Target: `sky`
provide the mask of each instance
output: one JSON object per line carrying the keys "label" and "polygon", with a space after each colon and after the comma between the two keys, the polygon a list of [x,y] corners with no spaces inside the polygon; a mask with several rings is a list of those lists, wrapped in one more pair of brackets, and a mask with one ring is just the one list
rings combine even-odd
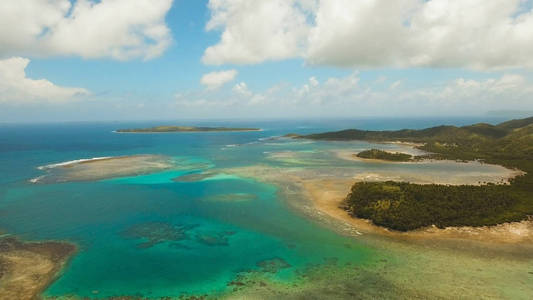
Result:
{"label": "sky", "polygon": [[0,122],[98,121],[206,119],[408,117],[509,115],[514,117],[533,115],[533,0],[175,0],[2,0],[0,4]]}

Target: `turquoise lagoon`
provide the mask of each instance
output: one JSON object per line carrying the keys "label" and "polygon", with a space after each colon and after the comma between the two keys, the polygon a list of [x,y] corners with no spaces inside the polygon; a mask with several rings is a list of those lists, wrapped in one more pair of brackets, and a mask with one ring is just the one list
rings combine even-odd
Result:
{"label": "turquoise lagoon", "polygon": [[[100,298],[124,295],[151,298],[186,295],[223,295],[232,291],[235,286],[228,285],[240,275],[261,272],[270,280],[286,286],[297,286],[309,268],[332,264],[366,271],[357,274],[358,288],[374,289],[364,295],[386,295],[378,290],[407,290],[404,295],[420,295],[411,287],[406,289],[382,272],[390,264],[389,275],[404,269],[412,271],[417,265],[431,260],[446,271],[445,257],[460,257],[456,264],[473,268],[456,275],[468,277],[481,265],[487,273],[477,278],[491,279],[492,269],[505,262],[508,272],[501,277],[526,276],[516,289],[507,290],[508,284],[494,285],[488,292],[505,296],[511,295],[520,298],[532,290],[528,287],[532,280],[524,270],[532,265],[530,257],[493,261],[491,257],[472,258],[470,253],[464,255],[453,250],[444,253],[439,249],[422,250],[413,246],[365,237],[353,237],[342,235],[292,209],[277,186],[255,180],[222,173],[199,181],[181,182],[173,179],[185,175],[252,165],[305,168],[319,165],[345,167],[348,163],[337,158],[328,151],[332,149],[363,149],[373,146],[367,143],[315,143],[273,138],[289,132],[303,133],[351,127],[368,127],[381,129],[383,122],[273,122],[258,124],[265,128],[262,132],[141,134],[114,134],[112,129],[136,126],[140,124],[101,124],[7,125],[0,127],[0,229],[28,240],[64,240],[76,243],[80,249],[58,279],[45,291],[44,296],[74,296]],[[177,169],[137,176],[114,178],[99,181],[46,184],[32,184],[27,180],[43,175],[38,166],[84,158],[133,154],[163,154],[176,160]],[[409,171],[461,172],[464,164],[429,166],[396,165],[391,168],[404,168]],[[438,124],[439,120],[388,121],[390,129],[405,125],[416,127]],[[378,170],[387,166],[354,162],[349,166],[361,172]],[[437,295],[446,294],[446,289],[456,289],[442,277],[435,277]],[[272,154],[281,152],[300,153],[297,160],[272,159]],[[275,262],[281,265],[273,270],[265,269],[265,263]],[[480,174],[493,172],[489,166],[478,166]],[[407,275],[405,285],[415,285],[417,280]],[[234,195],[246,195],[242,201],[230,201]],[[336,280],[334,272],[322,274]],[[234,124],[241,126],[259,126],[255,124]],[[380,147],[400,147],[393,145],[380,145]],[[315,279],[307,277],[307,285]],[[432,290],[426,287],[421,295]],[[515,269],[514,263],[524,266]],[[456,120],[459,124],[470,120]]]}

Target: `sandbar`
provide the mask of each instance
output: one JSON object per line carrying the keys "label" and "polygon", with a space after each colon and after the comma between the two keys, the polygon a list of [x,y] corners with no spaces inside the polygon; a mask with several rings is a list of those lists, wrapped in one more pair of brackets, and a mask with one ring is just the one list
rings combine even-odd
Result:
{"label": "sandbar", "polygon": [[170,169],[174,167],[173,161],[168,157],[160,155],[142,154],[138,155],[96,158],[88,159],[82,159],[46,165],[37,168],[45,172],[44,175],[31,179],[30,182],[35,183],[51,183],[100,180],[117,177],[141,175]]}

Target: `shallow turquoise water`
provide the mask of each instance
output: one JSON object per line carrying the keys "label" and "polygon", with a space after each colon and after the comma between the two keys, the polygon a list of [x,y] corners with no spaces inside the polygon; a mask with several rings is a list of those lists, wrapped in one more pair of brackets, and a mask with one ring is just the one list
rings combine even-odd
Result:
{"label": "shallow turquoise water", "polygon": [[[291,264],[293,270],[311,263],[318,263],[329,257],[336,257],[357,260],[367,255],[365,251],[357,252],[349,251],[344,245],[349,242],[290,213],[276,198],[276,189],[272,186],[247,180],[227,179],[187,183],[168,182],[169,174],[178,175],[171,172],[116,179],[99,182],[34,186],[10,190],[3,211],[12,216],[10,221],[20,225],[7,230],[14,232],[20,231],[30,233],[25,237],[33,239],[68,239],[81,245],[81,250],[61,278],[47,290],[47,295],[59,295],[74,294],[82,296],[94,296],[93,291],[98,290],[98,297],[137,294],[156,297],[189,293],[198,294],[223,290],[238,272],[254,268],[259,261],[280,257]],[[196,226],[188,232],[189,238],[178,242],[163,242],[146,249],[136,247],[140,240],[124,238],[121,233],[134,225],[153,222]],[[202,201],[205,197],[235,192],[257,195],[255,199],[245,202],[224,202]],[[201,234],[215,234],[227,231],[236,232],[229,236],[227,245],[208,245],[198,242],[194,237]],[[278,275],[290,278],[290,271]]]}
{"label": "shallow turquoise water", "polygon": [[[163,134],[112,134],[115,124],[80,124],[76,126],[21,127],[0,129],[1,144],[0,229],[30,240],[54,239],[71,241],[80,245],[80,250],[62,275],[44,294],[51,296],[74,295],[96,297],[119,295],[141,295],[145,297],[156,297],[221,292],[227,289],[227,284],[240,272],[258,268],[258,262],[275,258],[282,259],[292,266],[274,274],[281,280],[290,281],[296,272],[311,264],[319,264],[330,258],[336,258],[340,261],[361,264],[372,259],[375,251],[354,239],[346,238],[313,223],[292,212],[280,198],[276,187],[245,178],[222,174],[196,182],[174,182],[175,177],[217,168],[244,166],[254,164],[285,165],[286,163],[269,159],[267,154],[278,151],[302,151],[311,155],[321,150],[333,149],[347,145],[273,140],[267,138],[290,132],[322,131],[336,126],[323,124],[302,128],[291,123],[260,132]],[[181,168],[147,175],[108,179],[94,182],[62,183],[41,185],[28,183],[29,179],[43,174],[37,166],[83,158],[137,154],[141,153],[164,154],[175,158]],[[133,238],[124,233],[139,226],[156,226],[148,228],[185,228],[183,236],[174,240],[162,240],[146,246],[149,237],[138,236]],[[208,201],[218,196],[237,193],[255,196],[245,201]],[[348,146],[353,149],[369,147],[368,143],[355,143]],[[325,163],[344,166],[347,162],[326,160]],[[315,163],[320,164],[323,158],[318,154]]]}

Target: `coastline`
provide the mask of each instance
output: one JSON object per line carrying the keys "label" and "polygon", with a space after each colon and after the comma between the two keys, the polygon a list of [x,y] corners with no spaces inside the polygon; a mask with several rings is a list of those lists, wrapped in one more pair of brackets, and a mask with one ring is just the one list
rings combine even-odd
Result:
{"label": "coastline", "polygon": [[[499,224],[494,226],[472,227],[449,227],[442,229],[433,226],[406,232],[395,231],[374,224],[368,220],[353,217],[341,207],[344,201],[354,183],[360,181],[384,181],[388,180],[401,181],[408,174],[403,174],[373,173],[361,173],[343,177],[314,170],[303,170],[299,168],[270,167],[265,165],[252,166],[222,170],[227,173],[250,178],[276,185],[288,200],[288,204],[308,217],[324,224],[328,224],[343,234],[358,236],[368,234],[391,238],[406,240],[464,240],[505,244],[526,244],[533,245],[533,220]],[[457,182],[450,178],[433,178],[411,177],[409,181],[418,184],[460,184],[477,185],[482,184],[475,180]],[[524,173],[523,171],[509,169],[502,167],[506,173],[494,178],[494,182],[503,182],[507,184],[508,180]],[[435,160],[427,160],[426,163],[434,164],[444,162]],[[304,201],[292,200],[301,197]],[[454,161],[444,161],[450,163],[458,163]],[[412,164],[421,162],[407,162]],[[395,162],[382,162],[396,164]]]}

